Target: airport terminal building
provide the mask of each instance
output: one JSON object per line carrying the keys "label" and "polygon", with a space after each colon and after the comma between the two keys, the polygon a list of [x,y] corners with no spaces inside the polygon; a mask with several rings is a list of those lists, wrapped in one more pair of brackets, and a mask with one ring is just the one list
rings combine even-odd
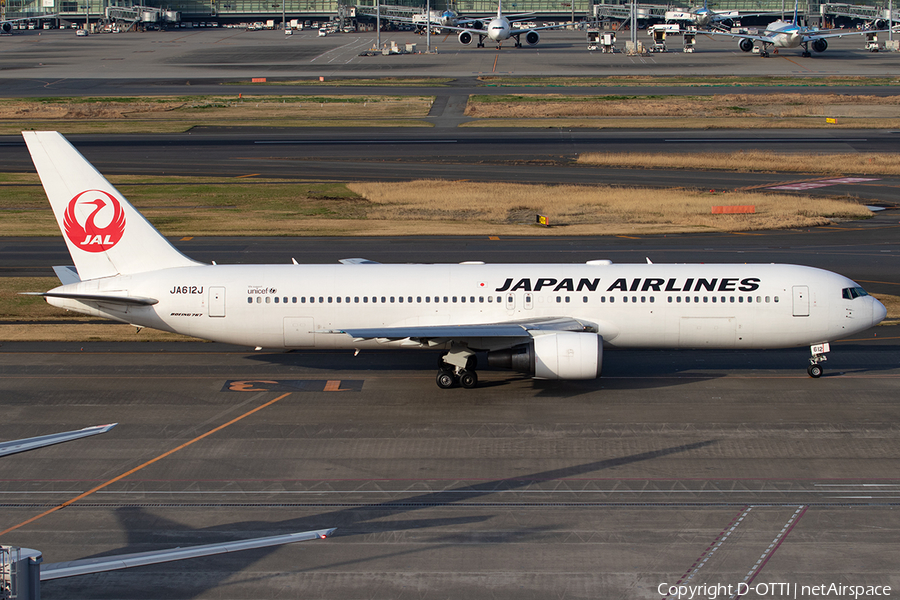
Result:
{"label": "airport terminal building", "polygon": [[[287,19],[346,19],[372,22],[375,12],[376,0],[310,0],[144,0],[140,2],[133,0],[0,0],[5,3],[5,19],[28,17],[41,20],[41,15],[53,14],[63,21],[81,24],[85,22],[114,21],[168,26],[182,21],[207,25],[273,19],[279,22],[283,13]],[[505,0],[503,11],[535,13],[535,18],[574,18],[578,21],[608,17],[618,18],[630,9],[628,0]],[[800,0],[800,11],[807,15],[854,16],[860,19],[873,20],[885,12],[879,0],[858,0],[854,5],[825,3],[812,0]],[[739,10],[743,12],[792,11],[793,3],[788,0],[712,0],[708,7],[717,10]],[[452,9],[464,15],[490,15],[497,10],[496,0],[432,0],[431,8],[437,10]],[[680,10],[703,4],[686,1],[667,3],[655,3],[643,1],[638,6],[639,19],[661,20],[666,10]],[[382,15],[424,12],[425,0],[390,0],[390,5],[381,4]]]}

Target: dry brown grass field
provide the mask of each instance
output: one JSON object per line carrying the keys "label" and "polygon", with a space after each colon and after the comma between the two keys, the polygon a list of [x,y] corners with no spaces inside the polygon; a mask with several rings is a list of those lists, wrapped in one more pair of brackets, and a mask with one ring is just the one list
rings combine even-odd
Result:
{"label": "dry brown grass field", "polygon": [[179,132],[194,126],[209,124],[236,126],[290,127],[331,126],[427,126],[419,119],[427,115],[433,101],[433,97],[389,96],[235,96],[160,97],[7,99],[0,99],[0,134],[16,134],[24,129],[51,129],[65,133],[160,132]]}
{"label": "dry brown grass field", "polygon": [[[659,127],[680,128],[745,128],[842,127],[895,127],[900,125],[900,96],[781,94],[714,94],[701,96],[581,96],[557,95],[471,96],[464,114],[481,120],[466,126],[522,126],[522,120],[534,120],[532,126],[549,126],[558,120],[557,126],[651,128]],[[834,119],[833,123],[826,122],[826,118]]]}
{"label": "dry brown grass field", "polygon": [[[740,231],[825,225],[835,219],[856,219],[870,217],[868,209],[852,201],[821,199],[811,202],[800,196],[757,193],[735,193],[713,194],[701,191],[676,189],[656,190],[620,188],[606,186],[544,185],[507,184],[503,196],[481,183],[432,180],[403,183],[351,183],[349,188],[373,204],[368,210],[368,219],[389,223],[414,221],[419,223],[438,222],[448,225],[447,233],[479,233],[536,234],[534,224],[537,213],[549,217],[551,226],[546,232],[570,235],[606,235],[701,231]],[[711,215],[711,207],[719,205],[756,205],[756,214]]]}
{"label": "dry brown grass field", "polygon": [[728,153],[586,153],[577,158],[579,164],[613,167],[702,170],[722,170],[738,172],[792,172],[825,175],[900,175],[900,155],[879,153],[851,153],[814,155],[806,154],[779,153],[768,151],[747,150]]}

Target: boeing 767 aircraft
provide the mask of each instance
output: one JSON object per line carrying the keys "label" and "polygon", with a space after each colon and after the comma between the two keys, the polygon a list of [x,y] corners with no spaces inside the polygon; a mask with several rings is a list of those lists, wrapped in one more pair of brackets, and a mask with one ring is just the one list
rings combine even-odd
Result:
{"label": "boeing 767 aircraft", "polygon": [[593,379],[600,375],[604,347],[760,349],[811,346],[809,375],[820,377],[829,342],[877,325],[887,314],[884,306],[847,277],[817,268],[778,264],[612,264],[604,259],[580,264],[381,264],[354,258],[332,265],[206,265],[182,255],[72,146],[57,132],[22,132],[76,268],[56,268],[63,285],[41,294],[52,305],[85,314],[220,342],[263,348],[297,349],[306,348],[350,349],[407,348],[444,349],[436,379],[440,388],[477,386],[476,352],[486,352],[489,366],[510,368],[543,379]]}

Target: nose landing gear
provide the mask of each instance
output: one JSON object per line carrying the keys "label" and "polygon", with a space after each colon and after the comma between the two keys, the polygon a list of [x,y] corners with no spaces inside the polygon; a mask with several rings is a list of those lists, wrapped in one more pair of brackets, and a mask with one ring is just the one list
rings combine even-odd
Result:
{"label": "nose landing gear", "polygon": [[830,351],[830,346],[827,342],[822,344],[818,344],[810,346],[812,357],[809,359],[810,363],[807,370],[810,377],[815,378],[821,377],[824,371],[824,370],[820,363],[827,361],[826,353]]}

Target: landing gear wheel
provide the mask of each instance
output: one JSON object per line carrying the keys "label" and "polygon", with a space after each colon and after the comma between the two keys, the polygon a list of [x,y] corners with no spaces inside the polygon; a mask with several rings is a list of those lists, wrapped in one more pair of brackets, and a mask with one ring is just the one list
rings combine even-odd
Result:
{"label": "landing gear wheel", "polygon": [[805,51],[800,55],[803,57],[811,57],[811,53],[809,51]]}
{"label": "landing gear wheel", "polygon": [[823,368],[818,364],[810,364],[807,370],[810,377],[814,378],[818,378],[822,376],[823,372]]}
{"label": "landing gear wheel", "polygon": [[472,371],[467,371],[465,370],[460,373],[459,378],[459,382],[462,387],[466,389],[472,389],[477,386],[478,380],[476,372]]}
{"label": "landing gear wheel", "polygon": [[456,379],[451,372],[441,370],[437,374],[436,378],[436,382],[439,388],[444,389],[448,389],[453,387],[456,383]]}

